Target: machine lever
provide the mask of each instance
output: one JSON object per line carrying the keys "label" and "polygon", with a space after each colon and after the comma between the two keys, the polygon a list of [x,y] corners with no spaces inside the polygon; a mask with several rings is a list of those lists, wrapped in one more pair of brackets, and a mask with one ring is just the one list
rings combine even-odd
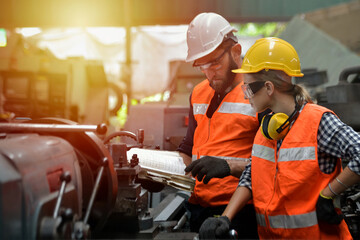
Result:
{"label": "machine lever", "polygon": [[102,165],[97,176],[95,183],[94,188],[92,192],[91,196],[86,212],[83,223],[86,224],[88,224],[87,223],[93,203],[94,203],[95,197],[99,187],[101,178],[103,174],[104,168],[108,166],[108,158],[105,157],[103,160]]}
{"label": "machine lever", "polygon": [[59,191],[58,197],[57,200],[54,211],[53,216],[54,219],[58,217],[60,207],[63,196],[63,195],[65,191],[66,184],[70,182],[71,181],[71,177],[70,172],[66,171],[60,175],[61,187]]}

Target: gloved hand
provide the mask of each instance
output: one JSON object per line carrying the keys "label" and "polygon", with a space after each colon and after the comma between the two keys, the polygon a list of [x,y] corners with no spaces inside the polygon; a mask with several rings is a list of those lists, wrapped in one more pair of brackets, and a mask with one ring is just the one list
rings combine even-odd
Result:
{"label": "gloved hand", "polygon": [[185,168],[186,173],[191,171],[192,176],[196,176],[199,181],[200,181],[204,178],[203,182],[206,184],[210,181],[210,179],[215,177],[218,178],[222,178],[230,175],[230,168],[228,164],[225,160],[219,158],[208,156],[206,156],[194,161],[189,165]]}
{"label": "gloved hand", "polygon": [[317,220],[325,222],[331,224],[340,224],[343,219],[344,218],[342,214],[337,213],[333,204],[333,199],[329,198],[326,198],[320,194],[317,201],[316,206]]}
{"label": "gloved hand", "polygon": [[230,222],[229,218],[225,216],[220,216],[222,217],[215,217],[207,218],[201,226],[199,232],[199,238],[202,239],[227,239],[229,238],[229,234]]}

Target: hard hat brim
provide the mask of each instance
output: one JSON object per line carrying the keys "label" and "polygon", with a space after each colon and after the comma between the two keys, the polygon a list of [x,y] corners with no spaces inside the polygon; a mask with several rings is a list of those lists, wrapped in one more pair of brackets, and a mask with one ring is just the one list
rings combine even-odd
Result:
{"label": "hard hat brim", "polygon": [[[262,70],[267,69],[265,68],[259,69],[255,71],[252,71],[246,70],[239,68],[241,69],[235,69],[231,71],[234,73],[253,73],[260,72]],[[272,70],[275,70],[284,71],[287,75],[295,77],[302,77],[305,75],[302,73],[297,74],[293,73],[288,73],[282,69],[273,69],[272,67]]]}

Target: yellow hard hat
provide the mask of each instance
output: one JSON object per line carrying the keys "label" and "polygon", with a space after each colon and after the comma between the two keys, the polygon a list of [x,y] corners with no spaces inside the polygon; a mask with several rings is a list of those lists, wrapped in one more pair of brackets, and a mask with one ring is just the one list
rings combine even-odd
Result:
{"label": "yellow hard hat", "polygon": [[301,71],[300,61],[297,53],[293,46],[284,40],[278,38],[272,37],[268,37],[257,40],[254,45],[250,47],[250,48],[245,55],[241,68],[239,69],[231,70],[235,73],[255,73],[265,69],[266,70],[272,69],[273,70],[280,70],[284,72],[290,76],[301,77],[304,75]]}

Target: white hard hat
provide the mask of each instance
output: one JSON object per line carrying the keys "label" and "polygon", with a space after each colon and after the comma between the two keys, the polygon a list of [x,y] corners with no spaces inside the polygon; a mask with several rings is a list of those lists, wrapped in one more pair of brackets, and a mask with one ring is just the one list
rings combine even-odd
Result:
{"label": "white hard hat", "polygon": [[232,33],[237,31],[227,20],[218,14],[214,13],[201,13],[196,16],[189,25],[187,32],[187,39],[188,53],[187,57],[185,61],[188,62],[193,61],[207,55],[213,51],[223,42],[224,38],[230,38],[237,42],[237,37]]}

